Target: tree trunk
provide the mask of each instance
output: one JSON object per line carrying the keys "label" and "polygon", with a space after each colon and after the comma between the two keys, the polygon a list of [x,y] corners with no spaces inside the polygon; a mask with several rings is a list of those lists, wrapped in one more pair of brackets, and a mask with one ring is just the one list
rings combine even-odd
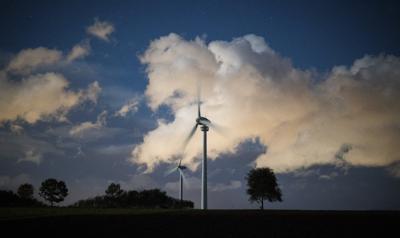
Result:
{"label": "tree trunk", "polygon": [[265,199],[261,199],[261,210],[265,209],[264,208],[263,200]]}

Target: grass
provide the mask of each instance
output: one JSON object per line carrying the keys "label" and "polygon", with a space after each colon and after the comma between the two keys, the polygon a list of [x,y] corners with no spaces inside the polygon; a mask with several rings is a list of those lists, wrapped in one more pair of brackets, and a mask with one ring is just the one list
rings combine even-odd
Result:
{"label": "grass", "polygon": [[177,212],[185,212],[185,210],[178,210],[156,209],[136,209],[132,208],[128,209],[118,208],[101,209],[91,208],[73,208],[59,207],[29,208],[25,208],[20,207],[16,208],[0,208],[0,220],[14,220],[32,218],[50,217],[67,216],[105,216],[116,215],[114,216],[123,215],[136,215],[155,214]]}
{"label": "grass", "polygon": [[17,235],[29,235],[38,234],[42,236],[49,234],[55,234],[69,236],[76,235],[90,237],[106,236],[114,237],[157,236],[190,237],[256,237],[260,236],[271,237],[318,237],[367,236],[386,237],[392,232],[396,232],[400,224],[400,211],[317,211],[267,210],[263,211],[255,210],[210,210],[206,211],[194,210],[140,209],[103,209],[61,208],[55,207],[53,208],[0,208],[0,226]]}

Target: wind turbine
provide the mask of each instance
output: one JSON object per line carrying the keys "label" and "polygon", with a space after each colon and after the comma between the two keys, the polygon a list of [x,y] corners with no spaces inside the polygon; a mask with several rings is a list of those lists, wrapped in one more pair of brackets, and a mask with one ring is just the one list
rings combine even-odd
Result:
{"label": "wind turbine", "polygon": [[207,132],[209,131],[209,127],[214,127],[211,123],[211,121],[205,117],[204,118],[201,114],[200,103],[201,105],[199,92],[198,91],[198,96],[197,105],[198,113],[197,117],[195,121],[195,125],[186,139],[184,143],[185,148],[187,144],[193,136],[198,126],[201,126],[201,131],[203,131],[203,150],[202,171],[202,180],[201,201],[201,209],[206,210],[207,208]]}
{"label": "wind turbine", "polygon": [[181,164],[182,160],[182,158],[181,158],[177,166],[173,168],[166,173],[166,175],[168,175],[176,171],[178,171],[180,175],[180,191],[179,195],[181,203],[183,200],[183,184],[186,179],[183,172],[187,167]]}

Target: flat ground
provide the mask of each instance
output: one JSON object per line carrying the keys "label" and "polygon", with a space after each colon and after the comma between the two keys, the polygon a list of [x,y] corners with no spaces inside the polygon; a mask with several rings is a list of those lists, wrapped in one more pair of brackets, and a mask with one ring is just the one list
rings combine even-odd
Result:
{"label": "flat ground", "polygon": [[86,209],[64,208],[0,208],[0,228],[4,233],[15,236],[24,235],[46,237],[75,236],[96,237],[100,236],[119,237],[244,237],[346,237],[350,236],[387,237],[395,237],[400,227],[400,211],[308,211],[266,210],[262,211],[252,210],[211,210],[207,211],[193,210],[159,210],[115,209]]}

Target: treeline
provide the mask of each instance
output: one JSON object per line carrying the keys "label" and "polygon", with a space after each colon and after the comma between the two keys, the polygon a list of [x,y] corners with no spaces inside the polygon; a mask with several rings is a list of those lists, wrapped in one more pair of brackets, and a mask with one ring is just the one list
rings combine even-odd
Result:
{"label": "treeline", "polygon": [[[133,190],[129,191],[122,190],[119,184],[111,183],[105,191],[105,195],[95,197],[78,201],[69,207],[94,208],[193,208],[194,206],[193,202],[189,201],[183,201],[167,196],[166,192],[157,189],[153,189],[138,191]],[[27,183],[20,185],[17,192],[0,190],[0,207],[44,207],[49,206],[34,198],[34,189],[33,185]],[[68,197],[68,189],[64,181],[61,181],[51,178],[42,182],[39,190],[38,195],[46,201],[52,206],[56,203],[62,202],[67,195]]]}
{"label": "treeline", "polygon": [[[26,183],[19,186],[16,194],[11,191],[0,190],[0,207],[23,207],[27,206],[42,207],[47,205],[39,201],[34,198],[34,188],[32,184]],[[59,181],[53,178],[49,178],[42,182],[39,190],[38,195],[48,202],[52,207],[56,203],[62,202],[68,194],[68,189],[64,181]]]}
{"label": "treeline", "polygon": [[13,191],[8,191],[0,190],[0,207],[42,207],[47,206],[41,202],[37,200],[33,197],[34,187],[30,184],[22,184],[19,188],[16,195]]}
{"label": "treeline", "polygon": [[154,189],[138,191],[133,190],[127,191],[122,190],[119,184],[111,183],[105,192],[105,195],[99,196],[92,198],[81,200],[72,205],[72,207],[97,208],[193,208],[194,206],[193,202],[184,200],[183,201],[167,196],[166,192],[162,191],[158,189]]}

